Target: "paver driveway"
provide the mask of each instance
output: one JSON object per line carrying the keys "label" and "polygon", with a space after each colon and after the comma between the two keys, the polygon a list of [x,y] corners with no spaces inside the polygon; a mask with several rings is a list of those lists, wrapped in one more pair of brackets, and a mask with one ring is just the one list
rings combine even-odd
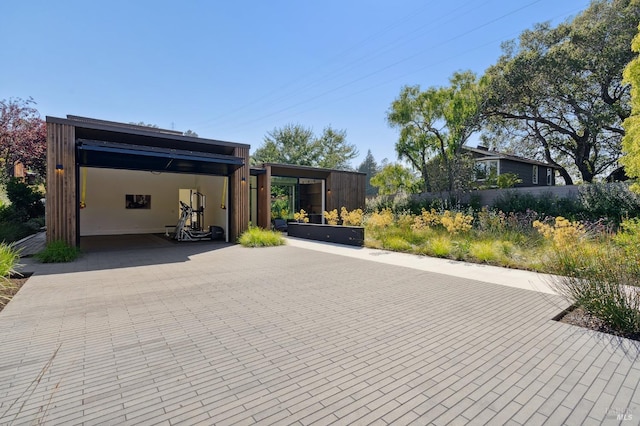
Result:
{"label": "paver driveway", "polygon": [[[223,245],[209,252],[203,244],[188,244],[162,248],[88,254],[70,265],[38,265],[37,272],[0,316],[0,415],[3,423],[28,424],[39,421],[49,424],[245,424],[257,423],[340,424],[504,424],[566,424],[637,423],[640,418],[640,351],[637,344],[550,320],[566,305],[555,296],[468,279],[292,247],[253,249]],[[621,413],[630,421],[616,420]]]}

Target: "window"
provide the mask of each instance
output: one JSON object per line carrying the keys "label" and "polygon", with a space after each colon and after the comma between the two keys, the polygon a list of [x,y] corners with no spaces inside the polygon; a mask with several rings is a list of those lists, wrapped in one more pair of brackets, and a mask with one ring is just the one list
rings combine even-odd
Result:
{"label": "window", "polygon": [[549,186],[553,185],[552,184],[553,178],[552,180],[553,173],[553,169],[551,168],[547,168],[547,183],[545,183]]}
{"label": "window", "polygon": [[488,179],[495,179],[499,174],[499,165],[497,160],[485,160],[483,161],[478,161],[475,166],[475,173],[476,181],[484,181]]}
{"label": "window", "polygon": [[535,185],[539,184],[538,183],[538,167],[537,165],[533,165],[532,168],[532,183]]}

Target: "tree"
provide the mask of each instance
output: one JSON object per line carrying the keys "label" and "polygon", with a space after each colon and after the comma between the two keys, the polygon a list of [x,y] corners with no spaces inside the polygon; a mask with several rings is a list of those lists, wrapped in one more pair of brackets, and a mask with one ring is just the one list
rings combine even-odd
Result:
{"label": "tree", "polygon": [[379,171],[379,167],[375,159],[372,154],[370,149],[369,149],[365,158],[361,164],[357,167],[357,171],[365,174],[365,196],[374,196],[378,194],[378,189],[371,184],[371,178],[375,176]]}
{"label": "tree", "polygon": [[388,123],[392,126],[400,129],[400,136],[395,148],[399,158],[407,160],[415,170],[421,174],[423,190],[430,192],[433,188],[428,165],[434,156],[438,156],[447,176],[447,190],[455,189],[454,159],[460,155],[461,148],[475,130],[479,130],[480,120],[480,91],[476,75],[470,71],[456,72],[450,79],[450,87],[431,87],[422,93],[419,86],[406,86],[402,88],[400,95],[392,104],[387,114]]}
{"label": "tree", "polygon": [[314,141],[317,146],[318,154],[317,166],[324,168],[345,170],[350,169],[350,160],[358,156],[358,151],[356,147],[346,142],[346,130],[341,130],[337,131],[327,126],[320,137]]}
{"label": "tree", "polygon": [[[622,146],[624,154],[619,163],[624,165],[626,175],[635,178],[640,178],[640,57],[636,56],[626,67],[623,74],[625,82],[631,85],[631,114],[623,123],[626,133],[622,142]],[[638,28],[639,33],[634,38],[632,44],[632,50],[637,53],[640,53],[640,24]],[[640,185],[637,181],[632,187],[633,191],[640,192]]]}
{"label": "tree", "polygon": [[47,135],[45,122],[41,119],[34,102],[31,98],[25,100],[18,98],[0,101],[0,181],[6,183],[13,175],[14,166],[18,163],[22,163],[26,168],[30,169],[43,178],[46,174],[46,143]]}
{"label": "tree", "polygon": [[198,137],[198,134],[196,132],[189,129],[190,130],[188,130],[184,132],[183,133],[184,136],[197,137]]}
{"label": "tree", "polygon": [[418,192],[420,188],[420,181],[410,170],[400,164],[395,163],[386,165],[371,179],[371,185],[378,188],[379,195],[391,195],[399,192],[412,193]]}
{"label": "tree", "polygon": [[142,121],[138,122],[129,122],[129,124],[135,125],[143,127],[156,128],[156,129],[160,127],[159,126],[155,124],[149,124]]}
{"label": "tree", "polygon": [[298,124],[288,124],[281,128],[276,128],[265,136],[264,143],[254,153],[252,157],[252,163],[277,163],[337,169],[348,169],[350,160],[359,155],[356,146],[346,143],[346,130],[337,131],[327,126],[320,136],[316,137],[311,128],[306,128]]}
{"label": "tree", "polygon": [[634,57],[629,47],[640,18],[640,2],[636,0],[596,0],[583,12],[574,19],[553,28],[548,24],[540,24],[522,33],[517,44],[513,42],[503,45],[503,54],[496,65],[489,68],[484,78],[486,100],[483,111],[498,127],[503,126],[509,129],[506,134],[517,137],[511,144],[516,151],[524,155],[542,159],[561,168],[560,173],[568,185],[573,183],[568,163],[574,168],[585,182],[591,182],[596,176],[609,170],[617,161],[620,155],[620,141],[625,132],[620,123],[628,116],[629,87],[622,80],[622,69]]}

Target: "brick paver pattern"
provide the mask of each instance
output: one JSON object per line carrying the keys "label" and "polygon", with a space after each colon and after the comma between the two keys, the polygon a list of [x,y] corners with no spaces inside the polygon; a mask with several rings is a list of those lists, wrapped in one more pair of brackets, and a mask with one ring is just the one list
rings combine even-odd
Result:
{"label": "brick paver pattern", "polygon": [[249,249],[233,245],[212,246],[198,243],[144,250],[90,253],[70,265],[42,265],[0,316],[0,423],[20,424],[256,424],[572,424],[637,424],[640,417],[640,351],[638,343],[560,323],[550,319],[568,305],[557,296],[482,282],[482,276],[471,280],[291,247]]}

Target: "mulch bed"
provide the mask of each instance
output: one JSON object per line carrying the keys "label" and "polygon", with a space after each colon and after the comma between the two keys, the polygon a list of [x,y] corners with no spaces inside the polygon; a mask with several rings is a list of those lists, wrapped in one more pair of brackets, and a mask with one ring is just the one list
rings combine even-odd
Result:
{"label": "mulch bed", "polygon": [[[27,281],[29,278],[29,276],[25,275],[23,276],[13,276],[9,278],[8,283],[2,281],[0,289],[0,296],[13,297]],[[2,298],[0,301],[0,311],[10,302]]]}
{"label": "mulch bed", "polygon": [[574,307],[565,311],[564,315],[554,318],[561,322],[613,335],[638,341],[640,341],[640,333],[625,334],[616,331],[610,328],[599,319],[589,314],[580,307]]}

